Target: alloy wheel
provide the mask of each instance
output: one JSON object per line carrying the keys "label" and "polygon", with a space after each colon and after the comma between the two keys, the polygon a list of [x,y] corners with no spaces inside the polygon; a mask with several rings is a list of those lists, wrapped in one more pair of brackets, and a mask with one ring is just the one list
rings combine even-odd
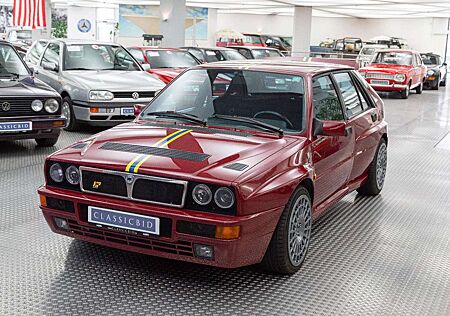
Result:
{"label": "alloy wheel", "polygon": [[68,126],[70,125],[71,117],[71,112],[70,105],[65,100],[62,105],[62,114],[66,119],[66,126]]}
{"label": "alloy wheel", "polygon": [[385,143],[383,141],[380,146],[378,152],[376,166],[376,178],[377,188],[381,190],[384,184],[386,174],[387,164],[387,147]]}
{"label": "alloy wheel", "polygon": [[311,216],[311,202],[308,196],[302,194],[295,202],[290,217],[289,221],[288,244],[289,259],[292,265],[297,267],[303,262],[309,245],[311,230],[311,225],[312,221]]}

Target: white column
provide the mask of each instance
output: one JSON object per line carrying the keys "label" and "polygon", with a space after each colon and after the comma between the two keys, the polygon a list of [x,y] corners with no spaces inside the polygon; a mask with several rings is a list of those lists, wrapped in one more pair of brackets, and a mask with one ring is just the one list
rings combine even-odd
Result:
{"label": "white column", "polygon": [[212,47],[216,46],[216,42],[217,24],[217,17],[218,19],[217,9],[213,8],[209,8],[208,11],[208,45]]}
{"label": "white column", "polygon": [[305,56],[305,52],[309,52],[310,48],[311,33],[312,15],[312,7],[295,6],[294,10],[293,31],[293,41],[292,56]]}
{"label": "white column", "polygon": [[186,0],[160,0],[160,29],[161,33],[164,37],[162,41],[162,46],[167,47],[177,47],[185,45],[185,29],[186,7]]}

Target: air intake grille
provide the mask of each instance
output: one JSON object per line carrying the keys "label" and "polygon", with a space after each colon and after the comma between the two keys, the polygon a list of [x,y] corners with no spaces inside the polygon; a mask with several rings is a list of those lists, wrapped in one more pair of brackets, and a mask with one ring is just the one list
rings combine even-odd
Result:
{"label": "air intake grille", "polygon": [[376,73],[367,73],[366,77],[369,78],[384,79],[388,79],[393,80],[395,76],[395,75],[388,74]]}
{"label": "air intake grille", "polygon": [[241,171],[245,170],[248,166],[248,165],[240,163],[235,163],[228,165],[224,166],[224,168],[233,170],[237,171]]}
{"label": "air intake grille", "polygon": [[183,151],[172,149],[163,148],[147,146],[138,145],[122,143],[107,142],[100,147],[100,149],[107,150],[125,152],[131,153],[151,155],[164,157],[171,158],[181,159],[199,162],[201,162],[206,160],[211,156],[206,154]]}
{"label": "air intake grille", "polygon": [[139,98],[137,99],[144,98],[151,98],[155,96],[155,92],[153,91],[146,91],[138,92],[140,91],[133,92],[133,91],[131,92],[113,92],[114,96],[114,98],[133,98],[133,93],[137,93],[139,94]]}

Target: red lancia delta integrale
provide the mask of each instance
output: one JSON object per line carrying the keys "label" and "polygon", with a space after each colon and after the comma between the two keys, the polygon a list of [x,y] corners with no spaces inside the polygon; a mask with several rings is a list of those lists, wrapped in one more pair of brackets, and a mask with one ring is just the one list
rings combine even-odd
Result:
{"label": "red lancia delta integrale", "polygon": [[312,220],[348,193],[355,190],[364,195],[377,195],[383,187],[387,163],[387,124],[384,120],[383,102],[355,70],[341,66],[283,61],[244,61],[200,65],[186,71],[165,88],[148,106],[136,106],[137,117],[135,121],[118,126],[74,144],[48,157],[45,164],[46,184],[39,189],[41,205],[45,218],[54,232],[106,246],[157,256],[227,268],[231,268],[260,263],[270,272],[295,273],[304,261],[310,240]]}

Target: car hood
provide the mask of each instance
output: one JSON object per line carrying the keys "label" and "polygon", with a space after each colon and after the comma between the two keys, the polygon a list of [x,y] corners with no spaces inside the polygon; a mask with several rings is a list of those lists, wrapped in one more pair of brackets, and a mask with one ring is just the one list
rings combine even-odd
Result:
{"label": "car hood", "polygon": [[405,65],[385,64],[371,64],[368,66],[362,69],[368,72],[375,72],[392,73],[396,73],[405,72],[411,70],[413,67],[410,65]]}
{"label": "car hood", "polygon": [[[87,144],[84,149],[78,149],[71,146],[56,153],[50,158],[65,161],[69,160],[81,165],[173,178],[190,179],[203,179],[216,180],[227,183],[231,183],[244,173],[254,167],[262,161],[277,154],[285,147],[294,142],[299,141],[298,137],[287,136],[283,137],[266,133],[248,134],[219,129],[194,127],[183,125],[169,125],[152,123],[133,122],[123,124],[85,140]],[[141,156],[129,148],[131,147],[143,149],[160,147],[168,149],[164,151],[164,156],[155,153],[143,159],[135,159]],[[178,132],[185,135],[176,138],[166,145],[158,146],[156,144],[166,137]],[[143,161],[138,170],[133,167],[132,160],[136,164]],[[236,163],[242,164],[233,169],[229,166]],[[184,130],[191,128],[190,133]]]}
{"label": "car hood", "polygon": [[112,70],[90,71],[85,71],[72,70],[68,71],[64,71],[64,76],[68,77],[89,89],[119,91],[127,91],[126,87],[133,87],[128,89],[128,90],[132,89],[134,91],[154,91],[162,89],[164,87],[164,83],[143,71],[128,71]]}
{"label": "car hood", "polygon": [[50,87],[41,81],[35,78],[31,77],[27,77],[17,80],[0,80],[0,95],[3,97],[7,97],[11,96],[18,97],[22,96],[31,97],[35,96],[38,97],[54,97],[58,96],[56,92]]}

